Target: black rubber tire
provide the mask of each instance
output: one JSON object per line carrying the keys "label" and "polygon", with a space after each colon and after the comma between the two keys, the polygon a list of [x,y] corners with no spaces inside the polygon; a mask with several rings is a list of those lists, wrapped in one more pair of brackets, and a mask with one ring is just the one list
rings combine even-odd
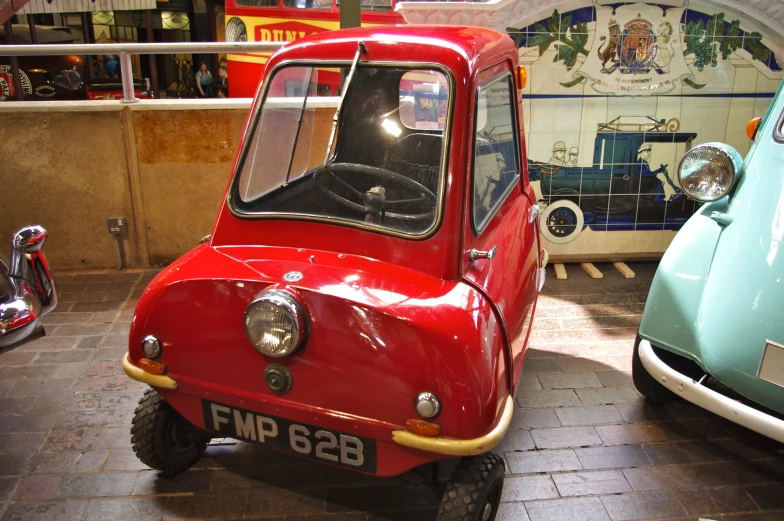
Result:
{"label": "black rubber tire", "polygon": [[[463,458],[447,483],[440,506],[437,521],[492,521],[496,518],[503,488],[504,472],[504,463],[501,457],[493,453],[487,453],[477,456]],[[493,509],[488,517],[483,517],[484,506],[488,501]]]}
{"label": "black rubber tire", "polygon": [[153,469],[160,471],[166,476],[174,476],[187,470],[198,462],[206,448],[209,438],[207,433],[189,423],[178,413],[153,389],[148,389],[136,407],[131,430],[131,440],[135,454],[142,462]]}
{"label": "black rubber tire", "polygon": [[640,358],[639,351],[640,338],[637,337],[633,351],[632,370],[632,377],[635,388],[649,401],[658,405],[664,405],[670,403],[676,399],[676,395],[659,382],[645,369]]}

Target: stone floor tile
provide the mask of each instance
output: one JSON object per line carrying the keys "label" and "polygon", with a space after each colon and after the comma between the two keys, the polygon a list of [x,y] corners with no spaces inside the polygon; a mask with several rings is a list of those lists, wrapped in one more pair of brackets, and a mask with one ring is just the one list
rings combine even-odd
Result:
{"label": "stone floor tile", "polygon": [[708,489],[708,492],[721,513],[746,512],[757,510],[757,506],[745,490],[741,487],[720,487]]}
{"label": "stone floor tile", "polygon": [[405,487],[396,485],[385,485],[381,486],[342,487],[326,490],[326,512],[367,511],[381,511],[399,509],[405,504]]}
{"label": "stone floor tile", "polygon": [[543,389],[569,389],[588,388],[601,387],[602,385],[594,373],[590,372],[581,372],[579,373],[544,373],[537,375],[540,381]]}
{"label": "stone floor tile", "polygon": [[0,354],[0,363],[3,366],[17,366],[22,365],[22,366],[30,364],[36,356],[36,352],[26,352],[6,351]]}
{"label": "stone floor tile", "polygon": [[25,452],[9,454],[4,454],[0,455],[0,475],[19,475],[23,473],[32,457],[33,451]]}
{"label": "stone floor tile", "polygon": [[203,492],[209,491],[213,471],[209,470],[190,470],[171,478],[163,477],[160,473],[150,470],[139,472],[135,481],[132,493],[134,495],[166,495],[186,493]]}
{"label": "stone floor tile", "polygon": [[596,389],[577,389],[575,390],[583,405],[611,405],[619,403],[638,402],[643,399],[633,387],[603,387]]}
{"label": "stone floor tile", "polygon": [[12,493],[19,482],[21,478],[13,476],[2,476],[0,479],[0,502],[3,502],[9,500]]}
{"label": "stone floor tile", "polygon": [[546,475],[540,475],[536,476],[509,477],[504,480],[501,502],[517,502],[534,500],[558,498],[559,493],[551,477]]}
{"label": "stone floor tile", "polygon": [[49,500],[53,498],[62,478],[61,476],[51,476],[29,475],[21,482],[14,496],[14,501],[43,500]]}
{"label": "stone floor tile", "polygon": [[[9,434],[5,444],[0,453],[7,455],[11,455],[23,453],[31,453],[36,451],[41,445],[46,435],[44,431],[36,432],[22,432]],[[1,416],[0,421],[2,421]]]}
{"label": "stone floor tile", "polygon": [[633,384],[631,375],[627,373],[615,370],[608,371],[599,371],[595,373],[601,384],[606,387],[631,387]]}
{"label": "stone floor tile", "polygon": [[[302,488],[306,488],[310,486],[326,486],[334,476],[323,476],[323,479],[318,479],[318,469],[309,468],[308,472],[296,477],[301,479],[288,480],[287,471],[291,470],[284,466],[259,468],[253,467],[237,467],[230,469],[213,469],[209,489],[213,491],[226,490],[238,490],[252,488],[259,488],[267,486]],[[319,465],[324,468],[334,469],[325,465]]]}
{"label": "stone floor tile", "polygon": [[649,443],[665,441],[668,439],[667,434],[656,424],[646,423],[644,424],[606,425],[595,427],[596,431],[605,445],[623,445]]}
{"label": "stone floor tile", "polygon": [[107,334],[110,328],[109,324],[67,324],[58,326],[51,335],[53,337],[84,336],[88,336],[92,335],[99,336]]}
{"label": "stone floor tile", "polygon": [[21,415],[6,415],[0,416],[0,433],[34,432],[41,431],[47,431],[54,424],[56,415],[52,413],[33,413]]}
{"label": "stone floor tile", "polygon": [[132,449],[133,448],[122,448],[124,449],[110,450],[108,458],[103,468],[106,471],[132,471],[147,470],[149,467],[140,461]]}
{"label": "stone floor tile", "polygon": [[111,311],[105,311],[93,313],[89,320],[90,323],[111,323],[118,319],[119,310],[115,310]]}
{"label": "stone floor tile", "polygon": [[701,489],[686,489],[678,490],[674,492],[679,501],[688,514],[694,516],[707,516],[721,512],[711,496],[710,489],[699,488]]}
{"label": "stone floor tile", "polygon": [[243,490],[237,491],[223,491],[211,493],[198,493],[191,496],[177,496],[169,497],[166,503],[163,520],[218,519],[237,518],[242,517],[246,507],[247,492]]}
{"label": "stone floor tile", "polygon": [[106,498],[104,499],[94,499],[90,501],[84,520],[85,521],[105,521],[109,520],[118,521],[158,521],[162,519],[164,506],[166,502],[167,498]]}
{"label": "stone floor tile", "polygon": [[67,415],[61,415],[55,423],[55,429],[66,430],[81,428],[107,428],[120,427],[128,411],[121,409],[102,409],[98,410],[73,411]]}
{"label": "stone floor tile", "polygon": [[[312,489],[306,492],[288,488],[266,487],[247,491],[247,499],[245,511],[245,517],[257,517],[261,514],[270,515],[290,515],[321,514],[325,513],[326,503],[324,497],[324,491]],[[394,500],[398,501],[397,506],[401,505],[402,494]],[[348,496],[356,495],[353,490]],[[381,498],[385,497],[382,492]]]}
{"label": "stone floor tile", "polygon": [[784,511],[778,511],[776,512],[752,513],[722,516],[721,521],[781,521],[784,517]]}
{"label": "stone floor tile", "polygon": [[594,359],[571,357],[556,358],[555,361],[563,372],[572,373],[593,372],[613,370],[614,369],[611,365],[611,361],[609,357],[602,356]]}
{"label": "stone floor tile", "polygon": [[675,490],[685,488],[694,488],[704,486],[705,484],[691,467],[686,465],[670,465],[658,467],[648,467],[625,469],[622,471],[629,483],[635,491],[660,490]]}
{"label": "stone floor tile", "polygon": [[668,518],[686,515],[685,511],[676,496],[674,492],[645,492],[640,493],[605,496],[600,499],[613,521],[632,521],[659,518]]}
{"label": "stone floor tile", "polygon": [[760,509],[766,510],[779,509],[784,509],[784,484],[780,483],[773,483],[769,484],[744,486],[747,493]]}
{"label": "stone floor tile", "polygon": [[590,498],[573,498],[539,501],[525,502],[530,521],[562,521],[569,520],[592,521],[610,521],[610,518],[602,503],[598,497]]}
{"label": "stone floor tile", "polygon": [[[369,516],[365,513],[333,513],[329,514],[285,516],[285,521],[366,521]],[[381,521],[401,519],[416,521],[419,519],[424,520],[432,519],[433,514],[430,512],[410,511],[399,511],[374,515],[369,517],[374,521]],[[277,518],[269,518],[265,517],[260,519],[273,521]],[[278,518],[282,521],[284,518]]]}
{"label": "stone floor tile", "polygon": [[560,366],[556,363],[554,358],[526,358],[523,367],[524,373],[531,374],[540,374],[561,372]]}
{"label": "stone floor tile", "polygon": [[612,406],[583,406],[579,407],[556,408],[555,412],[563,426],[591,425],[610,424],[622,423],[623,420],[617,410]]}
{"label": "stone floor tile", "polygon": [[516,430],[508,430],[504,437],[493,450],[498,453],[533,450],[535,445],[530,433],[528,430],[514,429]]}
{"label": "stone floor tile", "polygon": [[98,301],[94,302],[76,302],[70,310],[71,313],[78,312],[95,312],[118,311],[122,306],[122,302],[105,302]]}
{"label": "stone floor tile", "polygon": [[556,427],[561,426],[560,421],[552,408],[542,408],[540,409],[516,409],[510,424],[510,429],[528,429],[538,427]]}
{"label": "stone floor tile", "polygon": [[[88,506],[88,500],[78,500],[76,501],[38,502],[17,502],[10,505],[6,511],[2,519],[4,521],[82,521],[86,510]],[[108,519],[113,519],[110,517],[104,517],[101,521]]]}
{"label": "stone floor tile", "polygon": [[55,494],[55,498],[60,498],[121,496],[131,495],[137,475],[136,473],[108,473],[104,472],[99,474],[70,475],[64,476]]}
{"label": "stone floor tile", "polygon": [[[44,379],[35,378],[17,381],[8,393],[8,396],[37,396],[45,394],[60,394],[69,392],[76,383],[76,379]],[[53,374],[60,367],[55,367]]]}
{"label": "stone floor tile", "polygon": [[521,408],[569,407],[582,405],[574,390],[570,389],[552,390],[528,391],[519,396],[517,400]]}
{"label": "stone floor tile", "polygon": [[582,447],[602,444],[602,439],[598,436],[594,427],[560,427],[562,428],[539,429],[532,430],[531,434],[538,449],[550,449],[565,448]]}
{"label": "stone floor tile", "polygon": [[522,374],[520,380],[518,384],[518,388],[517,393],[518,395],[524,392],[532,390],[542,390],[542,385],[538,377],[536,374]]}
{"label": "stone floor tile", "polygon": [[32,472],[39,474],[59,474],[85,472],[91,472],[97,470],[103,463],[108,455],[106,451],[90,451],[86,452],[80,451],[62,451],[60,452],[43,452],[38,454],[34,459],[32,465]]}
{"label": "stone floor tile", "polygon": [[620,445],[619,446],[601,447],[581,448],[575,449],[575,453],[583,468],[587,470],[594,469],[631,468],[637,467],[650,466],[651,462],[639,445]]}
{"label": "stone floor tile", "polygon": [[692,467],[701,481],[710,486],[737,485],[741,486],[768,483],[774,483],[784,481],[784,474],[773,466],[773,461],[758,461],[754,462],[734,462],[695,464]]}
{"label": "stone floor tile", "polygon": [[29,412],[37,398],[34,396],[8,396],[6,397],[0,398],[0,415],[17,414],[23,414]]}
{"label": "stone floor tile", "polygon": [[579,356],[578,346],[573,344],[565,343],[553,343],[534,347],[529,346],[526,352],[526,359],[543,358],[551,358],[575,356]]}
{"label": "stone floor tile", "polygon": [[[15,347],[15,351],[26,352],[38,352],[45,351],[66,350],[75,347],[79,341],[79,337],[53,337],[47,336],[45,337],[36,339],[33,341]],[[0,375],[3,373],[0,370]]]}
{"label": "stone floor tile", "polygon": [[524,503],[500,503],[495,521],[530,521]]}
{"label": "stone floor tile", "polygon": [[684,463],[709,462],[724,461],[731,459],[735,459],[731,453],[728,453],[719,446],[712,443],[699,441],[700,442],[678,442],[666,443],[646,444],[641,447],[651,461],[657,465],[662,465]]}
{"label": "stone floor tile", "polygon": [[44,351],[37,353],[34,363],[42,365],[65,363],[76,363],[87,362],[95,351],[88,349],[67,349],[69,350],[53,351]]}
{"label": "stone floor tile", "polygon": [[508,465],[509,470],[514,474],[522,474],[576,470],[581,470],[582,467],[573,449],[567,449],[565,450],[553,450],[533,451],[518,453],[508,453],[504,455]]}
{"label": "stone floor tile", "polygon": [[612,494],[628,492],[632,490],[622,472],[616,470],[608,471],[585,471],[579,472],[554,474],[552,477],[561,496],[565,497],[572,496],[579,496],[605,494]]}

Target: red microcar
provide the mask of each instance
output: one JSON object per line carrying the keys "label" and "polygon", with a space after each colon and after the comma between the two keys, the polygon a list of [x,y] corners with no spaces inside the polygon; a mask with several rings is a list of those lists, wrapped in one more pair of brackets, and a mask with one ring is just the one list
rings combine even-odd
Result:
{"label": "red microcar", "polygon": [[138,405],[131,432],[134,450],[142,462],[168,475],[183,472],[199,460],[210,437],[230,437],[257,443],[336,466],[378,476],[397,475],[419,466],[462,457],[445,489],[438,520],[485,521],[495,518],[503,485],[504,460],[489,452],[508,430],[538,293],[544,280],[534,192],[527,181],[521,94],[526,75],[518,66],[516,47],[508,36],[478,27],[402,26],[323,33],[291,43],[270,58],[246,127],[224,201],[211,236],[158,275],[141,296],[132,323],[125,373],[151,386]]}

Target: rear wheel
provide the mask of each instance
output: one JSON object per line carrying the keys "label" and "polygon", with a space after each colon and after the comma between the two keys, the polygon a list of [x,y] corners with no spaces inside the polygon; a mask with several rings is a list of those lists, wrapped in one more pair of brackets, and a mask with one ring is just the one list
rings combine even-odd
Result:
{"label": "rear wheel", "polygon": [[663,405],[671,402],[676,399],[676,395],[659,382],[646,370],[641,361],[639,353],[640,337],[638,336],[636,340],[633,353],[632,368],[632,377],[635,388],[649,401],[656,404]]}
{"label": "rear wheel", "polygon": [[190,423],[178,413],[153,389],[148,389],[136,408],[131,430],[133,449],[138,458],[146,465],[169,476],[174,476],[187,470],[200,459],[209,440],[208,435]]}
{"label": "rear wheel", "polygon": [[493,453],[486,453],[482,455],[462,459],[452,477],[447,484],[442,498],[437,521],[492,521],[496,518],[503,488],[504,470],[504,464],[501,457]]}

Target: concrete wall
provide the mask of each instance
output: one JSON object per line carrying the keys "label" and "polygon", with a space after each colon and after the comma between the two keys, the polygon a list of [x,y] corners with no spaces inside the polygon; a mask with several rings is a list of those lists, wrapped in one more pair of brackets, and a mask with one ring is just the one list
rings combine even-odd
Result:
{"label": "concrete wall", "polygon": [[222,200],[251,100],[154,100],[125,105],[115,101],[71,102],[16,102],[0,104],[0,251],[7,256],[11,234],[19,227],[33,223],[45,226],[50,234],[45,249],[54,269],[113,268],[119,264],[117,241],[108,233],[106,218],[125,217],[130,230],[124,242],[128,267],[163,265],[194,247],[199,239],[210,232]]}

